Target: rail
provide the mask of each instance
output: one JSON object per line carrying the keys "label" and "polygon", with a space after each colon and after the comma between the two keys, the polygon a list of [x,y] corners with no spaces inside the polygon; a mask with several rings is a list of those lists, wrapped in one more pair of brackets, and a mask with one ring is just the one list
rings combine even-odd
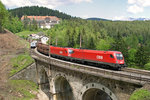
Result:
{"label": "rail", "polygon": [[135,73],[138,74],[147,75],[145,76],[150,76],[150,71],[146,70],[142,70],[133,68],[126,68],[122,69],[122,71]]}

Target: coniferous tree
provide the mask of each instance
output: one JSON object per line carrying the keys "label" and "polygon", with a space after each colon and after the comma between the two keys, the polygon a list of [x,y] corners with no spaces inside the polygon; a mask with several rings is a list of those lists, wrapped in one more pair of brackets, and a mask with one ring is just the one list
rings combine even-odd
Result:
{"label": "coniferous tree", "polygon": [[115,41],[112,45],[112,50],[119,51],[123,53],[126,63],[128,60],[128,48],[124,40],[118,31],[117,37],[116,35]]}
{"label": "coniferous tree", "polygon": [[28,29],[28,25],[30,21],[31,20],[26,17],[28,16],[24,16],[23,25],[24,23],[24,29]]}
{"label": "coniferous tree", "polygon": [[71,44],[73,48],[75,45],[75,40],[76,30],[74,28],[71,38]]}
{"label": "coniferous tree", "polygon": [[33,18],[32,22],[33,26],[34,31],[35,30],[38,30],[38,26],[37,21]]}
{"label": "coniferous tree", "polygon": [[144,66],[148,61],[148,57],[149,57],[146,51],[146,48],[142,43],[138,48],[136,53],[135,56],[136,59],[135,60],[138,66],[144,67]]}
{"label": "coniferous tree", "polygon": [[95,46],[94,39],[91,35],[89,42],[89,44],[88,48],[91,49],[95,49]]}
{"label": "coniferous tree", "polygon": [[[80,45],[80,38],[81,34],[80,30],[77,36],[76,43],[78,45]],[[78,46],[78,48],[79,48],[79,47]]]}
{"label": "coniferous tree", "polygon": [[68,29],[66,33],[66,34],[67,39],[68,47],[71,47],[71,34],[70,36],[71,33],[69,29]]}

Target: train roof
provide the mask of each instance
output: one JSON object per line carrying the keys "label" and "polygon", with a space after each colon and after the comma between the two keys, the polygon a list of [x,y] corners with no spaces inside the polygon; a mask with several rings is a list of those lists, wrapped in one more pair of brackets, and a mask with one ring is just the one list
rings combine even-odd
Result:
{"label": "train roof", "polygon": [[119,51],[105,51],[97,50],[85,49],[74,48],[66,47],[62,47],[52,46],[50,47],[63,48],[67,49],[78,50],[76,51],[80,50],[84,50],[86,53],[86,51],[90,52],[101,53],[122,53]]}

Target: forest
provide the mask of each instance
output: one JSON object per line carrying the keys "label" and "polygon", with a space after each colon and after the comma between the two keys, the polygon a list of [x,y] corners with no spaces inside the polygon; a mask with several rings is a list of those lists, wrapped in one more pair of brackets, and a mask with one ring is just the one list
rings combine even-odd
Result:
{"label": "forest", "polygon": [[28,15],[37,16],[57,16],[59,18],[64,19],[68,19],[75,18],[71,16],[64,13],[60,12],[57,10],[47,9],[49,8],[44,7],[32,6],[30,7],[28,6],[24,7],[22,7],[14,9],[7,10],[11,13],[12,16],[16,17],[16,16],[20,18],[24,15],[30,16]]}
{"label": "forest", "polygon": [[79,19],[72,19],[70,20],[62,20],[60,24],[49,30],[47,34],[52,37],[51,42],[52,45],[57,45],[63,47],[67,47],[80,48],[80,37],[81,35],[82,47],[83,49],[87,49],[104,50],[120,51],[124,54],[125,60],[129,67],[136,67],[150,69],[150,59],[149,60],[150,54],[150,27],[150,21],[95,21]]}

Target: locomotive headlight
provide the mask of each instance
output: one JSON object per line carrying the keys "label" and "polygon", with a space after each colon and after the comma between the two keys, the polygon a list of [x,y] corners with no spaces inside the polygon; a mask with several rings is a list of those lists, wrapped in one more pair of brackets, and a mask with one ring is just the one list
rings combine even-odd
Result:
{"label": "locomotive headlight", "polygon": [[118,61],[115,62],[118,63]]}

